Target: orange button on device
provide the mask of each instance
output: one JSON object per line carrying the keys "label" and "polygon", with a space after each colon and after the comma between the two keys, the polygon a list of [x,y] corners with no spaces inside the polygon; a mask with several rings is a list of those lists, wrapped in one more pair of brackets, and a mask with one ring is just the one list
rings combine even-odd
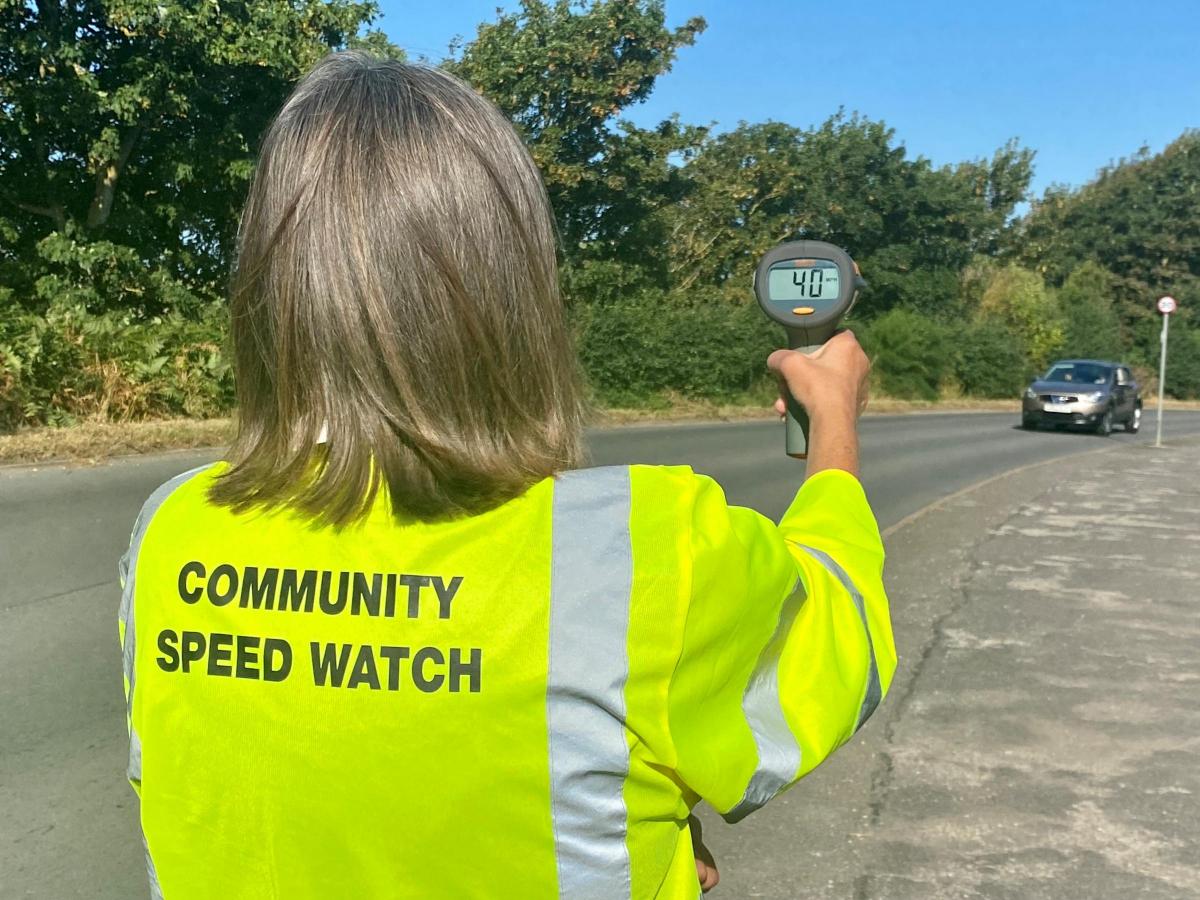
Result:
{"label": "orange button on device", "polygon": [[796,307],[791,311],[796,315],[812,315],[816,310],[812,307],[804,306],[802,307]]}

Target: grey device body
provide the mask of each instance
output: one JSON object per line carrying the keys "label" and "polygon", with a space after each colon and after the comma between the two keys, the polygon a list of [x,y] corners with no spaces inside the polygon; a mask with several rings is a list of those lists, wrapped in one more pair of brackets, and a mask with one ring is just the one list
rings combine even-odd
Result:
{"label": "grey device body", "polygon": [[[789,347],[806,353],[814,351],[834,334],[842,318],[849,312],[866,283],[849,254],[835,245],[818,241],[797,241],[783,244],[765,253],[755,270],[753,284],[758,303],[767,316],[783,325],[787,333]],[[790,394],[787,399],[786,430],[786,451],[789,456],[802,459],[808,456],[808,414]]]}

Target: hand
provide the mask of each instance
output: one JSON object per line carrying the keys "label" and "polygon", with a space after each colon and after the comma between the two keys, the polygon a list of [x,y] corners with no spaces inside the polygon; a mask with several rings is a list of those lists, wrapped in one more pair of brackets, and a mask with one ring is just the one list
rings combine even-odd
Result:
{"label": "hand", "polygon": [[768,359],[768,366],[779,375],[782,395],[774,407],[782,416],[786,411],[785,399],[789,393],[806,409],[810,423],[806,475],[811,476],[826,469],[841,469],[857,477],[859,470],[859,446],[856,425],[858,415],[866,408],[870,363],[851,331],[841,331],[810,355],[791,350],[777,350]]}
{"label": "hand", "polygon": [[718,885],[720,876],[714,859],[711,853],[702,841],[702,827],[700,821],[694,816],[689,816],[689,827],[692,839],[698,878],[703,892],[706,893]]}
{"label": "hand", "polygon": [[794,350],[776,350],[767,360],[768,367],[778,374],[781,384],[781,398],[775,402],[775,410],[782,415],[786,412],[786,396],[789,392],[807,411],[811,421],[829,416],[856,418],[867,406],[870,362],[851,331],[842,330],[811,354],[804,354]]}

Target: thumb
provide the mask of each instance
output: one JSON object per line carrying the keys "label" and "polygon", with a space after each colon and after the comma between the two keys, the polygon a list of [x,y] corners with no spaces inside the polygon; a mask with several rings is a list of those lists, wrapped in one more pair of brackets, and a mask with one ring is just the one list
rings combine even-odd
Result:
{"label": "thumb", "polygon": [[789,375],[796,376],[808,366],[813,357],[795,350],[787,349],[780,349],[771,353],[767,359],[768,369],[775,372],[784,379]]}
{"label": "thumb", "polygon": [[767,359],[767,365],[769,369],[783,375],[786,369],[794,367],[796,364],[795,359],[804,355],[794,350],[786,349],[779,349],[772,352]]}

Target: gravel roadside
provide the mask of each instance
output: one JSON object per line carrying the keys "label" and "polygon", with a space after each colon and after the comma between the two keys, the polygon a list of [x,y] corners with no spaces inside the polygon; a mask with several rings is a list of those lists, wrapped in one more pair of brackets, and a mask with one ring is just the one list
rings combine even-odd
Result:
{"label": "gravel roadside", "polygon": [[1019,506],[969,554],[960,602],[937,624],[935,641],[921,660],[903,713],[891,728],[889,782],[876,798],[872,842],[877,849],[858,888],[861,896],[875,898],[1179,898],[1200,896],[1200,708],[1196,702],[1200,675],[1200,483],[1200,445],[1156,450],[1141,445],[1057,465],[1060,482]]}

